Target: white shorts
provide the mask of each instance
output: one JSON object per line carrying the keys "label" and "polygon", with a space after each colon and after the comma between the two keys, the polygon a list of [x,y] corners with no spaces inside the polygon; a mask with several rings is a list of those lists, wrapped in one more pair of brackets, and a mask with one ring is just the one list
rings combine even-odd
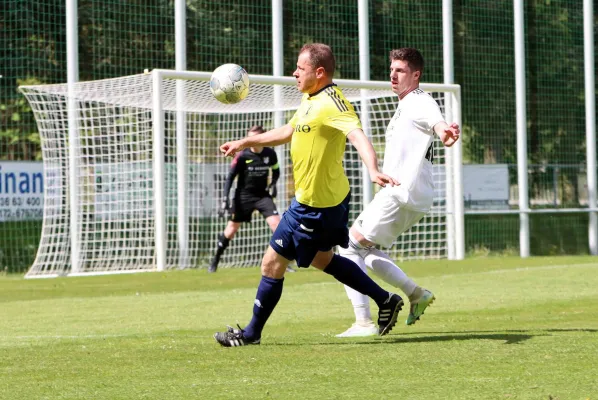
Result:
{"label": "white shorts", "polygon": [[418,194],[425,194],[425,196],[416,196],[418,201],[414,205],[412,193],[408,191],[400,186],[394,187],[386,187],[379,191],[370,204],[369,203],[358,217],[354,226],[367,240],[381,246],[390,247],[397,237],[409,229],[419,221],[423,216],[427,214],[432,204],[433,198],[433,187],[431,187],[431,191],[426,188]]}

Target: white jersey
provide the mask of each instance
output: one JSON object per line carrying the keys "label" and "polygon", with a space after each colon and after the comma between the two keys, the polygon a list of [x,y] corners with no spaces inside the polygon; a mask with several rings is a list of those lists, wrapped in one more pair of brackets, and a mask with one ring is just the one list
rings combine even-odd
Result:
{"label": "white jersey", "polygon": [[434,181],[432,175],[432,163],[425,158],[434,138],[434,125],[444,120],[436,101],[428,94],[419,89],[415,89],[402,99],[386,130],[386,148],[384,152],[383,172],[399,181],[399,186],[388,185],[380,190],[358,217],[354,227],[368,240],[381,246],[389,247],[399,235],[411,228],[429,211],[434,199]]}
{"label": "white jersey", "polygon": [[[401,187],[409,191],[416,190],[417,182],[421,178],[425,181],[432,182],[432,173],[431,162],[426,157],[434,138],[433,127],[438,123],[444,121],[438,105],[432,97],[418,88],[409,93],[401,100],[397,109],[386,130],[386,141],[383,168],[384,173],[391,176],[399,181]],[[421,173],[429,175],[425,177],[420,177]]]}
{"label": "white jersey", "polygon": [[432,97],[419,89],[415,89],[400,100],[399,105],[387,128],[383,172],[395,178],[401,184],[397,186],[388,185],[379,191],[358,217],[354,226],[367,240],[382,246],[389,247],[399,235],[411,228],[428,212],[433,203],[434,193],[433,171],[432,164],[426,157],[434,138],[434,125],[444,121],[438,105]]}

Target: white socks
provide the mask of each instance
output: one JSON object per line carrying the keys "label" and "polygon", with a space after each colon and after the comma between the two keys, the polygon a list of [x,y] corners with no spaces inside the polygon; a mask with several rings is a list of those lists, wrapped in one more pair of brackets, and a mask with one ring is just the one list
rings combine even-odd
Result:
{"label": "white socks", "polygon": [[[353,305],[357,323],[365,325],[372,322],[370,307],[370,301],[369,297],[345,285],[345,289],[348,297]],[[349,259],[356,263],[366,274],[367,272],[366,266],[362,257],[358,254],[356,250],[349,246],[348,250],[339,246],[339,254],[344,257]]]}
{"label": "white socks", "polygon": [[[406,275],[391,259],[388,255],[380,250],[373,248],[365,248],[349,233],[350,243],[347,249],[338,247],[340,255],[353,261],[365,272],[368,266],[379,277],[387,283],[402,290],[410,299],[416,288],[418,288],[417,284]],[[366,323],[371,321],[371,314],[369,306],[369,298],[349,287],[345,286],[347,294],[353,305],[357,323]]]}
{"label": "white socks", "polygon": [[375,274],[387,283],[402,290],[407,296],[411,296],[418,285],[406,275],[391,259],[387,254],[377,249],[371,248],[364,260],[365,264],[373,270]]}

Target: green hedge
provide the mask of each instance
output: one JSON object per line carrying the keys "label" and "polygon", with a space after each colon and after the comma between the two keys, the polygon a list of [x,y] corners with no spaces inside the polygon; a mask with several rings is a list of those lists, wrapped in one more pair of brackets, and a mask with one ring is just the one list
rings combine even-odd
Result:
{"label": "green hedge", "polygon": [[[577,213],[573,214],[530,214],[530,253],[535,256],[558,255],[577,255],[588,254],[588,213]],[[465,241],[467,255],[481,255],[496,254],[519,255],[519,215],[512,215],[469,215],[465,217]]]}
{"label": "green hedge", "polygon": [[39,244],[42,225],[42,220],[38,221],[13,221],[0,223],[0,273],[26,272],[34,261]]}

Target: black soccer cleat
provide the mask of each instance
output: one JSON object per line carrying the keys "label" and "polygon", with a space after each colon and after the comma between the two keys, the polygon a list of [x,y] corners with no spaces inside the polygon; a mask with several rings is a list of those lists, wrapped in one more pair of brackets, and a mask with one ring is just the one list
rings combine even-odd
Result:
{"label": "black soccer cleat", "polygon": [[213,273],[217,272],[217,264],[213,263],[211,263],[208,268],[208,273]]}
{"label": "black soccer cleat", "polygon": [[227,332],[218,332],[213,335],[215,339],[221,346],[228,347],[236,347],[250,345],[260,345],[260,339],[254,340],[249,340],[243,336],[244,331],[237,325],[240,329],[235,329],[227,325]]}
{"label": "black soccer cleat", "polygon": [[378,316],[378,331],[380,336],[384,336],[390,332],[396,323],[398,315],[402,308],[404,303],[402,299],[399,295],[395,294],[389,292],[389,297],[383,304],[379,309]]}
{"label": "black soccer cleat", "polygon": [[218,256],[214,256],[208,268],[208,273],[213,273],[217,272],[218,265],[219,261],[219,257]]}

